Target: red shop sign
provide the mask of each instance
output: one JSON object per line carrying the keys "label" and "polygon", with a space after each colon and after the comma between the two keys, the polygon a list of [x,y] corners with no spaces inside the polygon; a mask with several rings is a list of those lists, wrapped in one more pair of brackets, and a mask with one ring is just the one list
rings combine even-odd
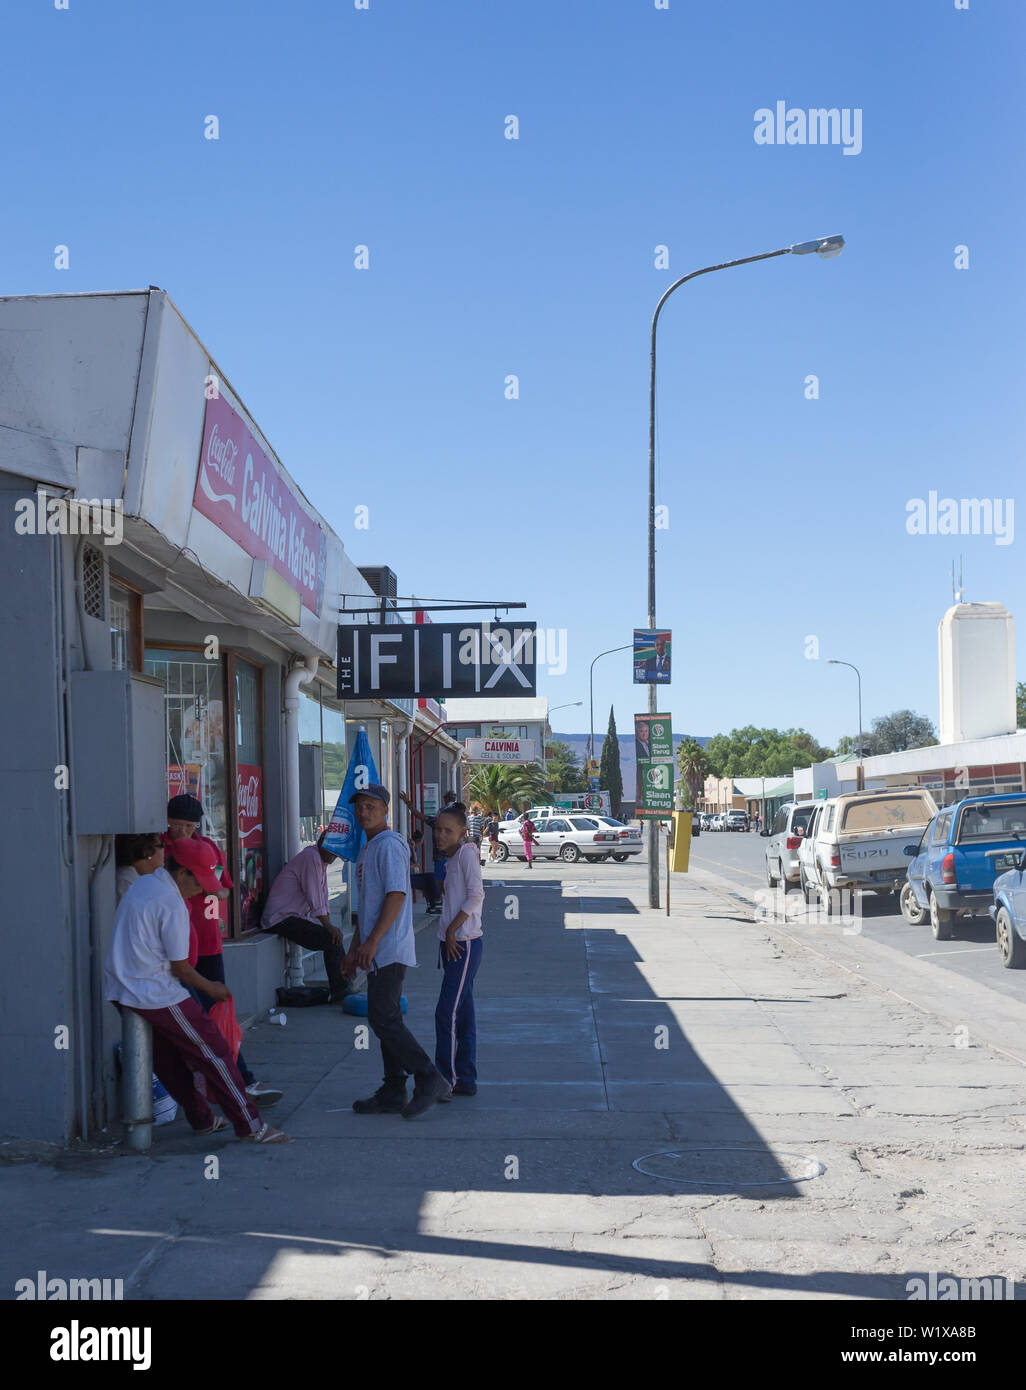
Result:
{"label": "red shop sign", "polygon": [[260,446],[243,419],[222,396],[206,402],[203,439],[192,506],[255,558],[264,560],[301,594],[303,605],[312,612],[319,613],[323,596],[326,555],[326,536],[311,513],[304,507],[265,450]]}

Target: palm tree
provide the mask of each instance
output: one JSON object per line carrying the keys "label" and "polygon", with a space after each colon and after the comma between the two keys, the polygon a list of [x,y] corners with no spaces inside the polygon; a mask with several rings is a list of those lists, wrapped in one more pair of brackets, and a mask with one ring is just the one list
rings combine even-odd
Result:
{"label": "palm tree", "polygon": [[708,760],[702,747],[695,739],[687,739],[682,741],[677,750],[677,765],[686,785],[690,804],[692,808],[696,807],[703,793],[705,780],[709,772]]}
{"label": "palm tree", "polygon": [[466,797],[481,804],[486,810],[500,812],[502,803],[508,802],[528,806],[544,801],[551,802],[553,798],[545,783],[543,771],[539,763],[522,765],[480,764],[475,767],[466,790]]}

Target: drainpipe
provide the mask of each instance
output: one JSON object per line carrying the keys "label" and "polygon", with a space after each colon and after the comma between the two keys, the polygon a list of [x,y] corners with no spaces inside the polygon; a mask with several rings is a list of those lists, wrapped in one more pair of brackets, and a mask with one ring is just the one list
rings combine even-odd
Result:
{"label": "drainpipe", "polygon": [[410,720],[401,721],[393,719],[392,726],[397,741],[396,756],[400,797],[396,806],[395,827],[405,837],[408,832],[408,812],[400,796],[409,794],[410,786],[409,776],[408,739],[414,728],[414,722]]}
{"label": "drainpipe", "polygon": [[[286,676],[284,696],[285,796],[285,857],[288,862],[300,852],[299,820],[300,789],[299,766],[299,687],[309,682],[317,673],[319,660],[315,655],[298,659]],[[300,987],[303,983],[302,948],[291,942],[286,947],[286,982],[289,987]]]}

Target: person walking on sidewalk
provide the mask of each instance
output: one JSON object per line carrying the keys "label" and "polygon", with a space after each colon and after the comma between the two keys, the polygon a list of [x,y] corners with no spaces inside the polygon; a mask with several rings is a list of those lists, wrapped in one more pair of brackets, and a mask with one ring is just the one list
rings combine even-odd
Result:
{"label": "person walking on sidewalk", "polygon": [[[187,837],[166,851],[164,869],[140,877],[125,894],[115,914],[112,939],[105,963],[105,997],[121,1010],[131,1009],[152,1024],[153,1072],[183,1110],[195,1133],[206,1135],[227,1129],[229,1120],[239,1138],[259,1143],[288,1143],[290,1137],[265,1122],[248,1094],[225,1038],[190,992],[190,987],[209,992],[215,1001],[232,998],[223,982],[209,981],[188,964],[190,899],[217,891],[216,853],[207,845]],[[228,1120],[214,1116],[208,1100],[218,1103]]]}
{"label": "person walking on sidewalk", "polygon": [[480,848],[483,825],[483,817],[481,813],[481,808],[478,803],[473,803],[471,807],[471,814],[466,817],[466,832],[470,839]]}
{"label": "person walking on sidewalk", "polygon": [[[199,976],[207,980],[223,984],[225,980],[222,933],[222,913],[234,884],[228,873],[223,854],[214,841],[199,833],[204,811],[201,802],[190,794],[182,794],[168,800],[168,829],[164,839],[166,850],[187,840],[206,846],[214,856],[215,886],[213,890],[194,896],[188,903],[195,955],[189,958]],[[236,1064],[244,1080],[248,1096],[267,1106],[273,1105],[283,1097],[283,1091],[256,1080],[240,1050]],[[217,998],[212,992],[193,986],[194,997],[208,1014]]]}
{"label": "person walking on sidewalk", "polygon": [[438,882],[433,872],[422,872],[418,858],[423,842],[423,831],[414,830],[408,840],[410,850],[411,872],[411,887],[424,893],[427,904],[427,914],[438,915],[442,912],[441,893]]}
{"label": "person walking on sidewalk", "polygon": [[452,1088],[452,1095],[473,1096],[477,1089],[476,1052],[476,1020],[473,995],[474,980],[480,965],[482,949],[482,912],[485,896],[478,854],[473,844],[466,839],[466,815],[455,811],[443,811],[438,818],[435,833],[437,842],[448,858],[442,915],[438,930],[439,964],[444,971],[435,1017],[436,1033],[435,1065]]}
{"label": "person walking on sidewalk", "polygon": [[521,826],[522,839],[528,868],[533,869],[533,847],[537,842],[534,823],[526,814]]}
{"label": "person walking on sidewalk", "polygon": [[486,831],[489,847],[488,862],[495,862],[500,841],[499,828],[500,823],[496,814],[492,819]]}
{"label": "person walking on sidewalk", "polygon": [[[432,831],[432,845],[433,871],[436,882],[437,900],[441,900],[446,869],[446,856],[442,855],[434,841],[433,833],[436,820],[435,816],[425,816],[415,805],[407,794],[400,790],[399,795],[412,817],[422,822]],[[454,791],[446,791],[443,797],[443,810],[455,807],[462,810],[462,803],[457,802]]]}
{"label": "person walking on sidewalk", "polygon": [[345,997],[353,991],[353,981],[345,977],[342,966],[346,955],[343,934],[330,920],[330,902],[327,881],[327,868],[338,856],[324,848],[323,842],[327,832],[322,830],[315,844],[307,845],[283,867],[271,887],[261,920],[261,930],[314,951],[322,951],[332,1004],[341,1005]]}
{"label": "person walking on sidewalk", "polygon": [[[360,1114],[399,1113],[408,1120],[424,1112],[439,1099],[447,1099],[452,1090],[402,1020],[401,999],[406,970],[417,965],[413,927],[409,845],[401,835],[387,827],[390,792],[380,784],[370,783],[350,798],[358,824],[367,837],[356,864],[359,905],[358,921],[343,968],[348,974],[360,969],[367,971],[367,1019],[380,1044],[384,1071],[383,1084],[372,1097],[354,1102],[353,1109]],[[414,1075],[414,1095],[406,1099],[406,1075]]]}

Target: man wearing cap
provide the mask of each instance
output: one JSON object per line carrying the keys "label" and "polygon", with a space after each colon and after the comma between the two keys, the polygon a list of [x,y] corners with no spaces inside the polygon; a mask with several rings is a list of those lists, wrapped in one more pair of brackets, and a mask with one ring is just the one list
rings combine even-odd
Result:
{"label": "man wearing cap", "polygon": [[[354,1102],[356,1113],[399,1113],[411,1119],[451,1094],[451,1088],[403,1022],[401,1007],[402,988],[407,967],[417,965],[413,930],[409,848],[404,838],[387,826],[389,792],[381,784],[371,783],[350,797],[357,822],[367,837],[356,865],[359,900],[359,921],[342,968],[349,975],[361,968],[367,972],[368,1023],[380,1042],[384,1069],[384,1083],[372,1097]],[[409,1101],[406,1096],[406,1075],[414,1075],[414,1095]]]}
{"label": "man wearing cap", "polygon": [[[200,825],[204,814],[202,803],[188,793],[172,797],[168,803],[168,831],[164,838],[166,849],[187,840],[207,847],[214,856],[216,880],[213,892],[197,894],[188,903],[191,933],[189,962],[203,979],[224,984],[225,980],[221,923],[224,904],[234,886],[221,851],[214,841],[200,834]],[[237,1062],[249,1096],[267,1107],[282,1099],[283,1092],[256,1080],[240,1051]],[[207,1013],[217,997],[201,986],[194,996]]]}
{"label": "man wearing cap", "polygon": [[342,932],[330,922],[327,868],[338,857],[322,846],[327,831],[322,831],[315,844],[306,846],[282,868],[270,889],[263,915],[261,929],[312,950],[323,951],[332,1004],[340,1004],[352,988],[353,982],[342,975],[342,963],[346,955]]}
{"label": "man wearing cap", "polygon": [[[190,993],[189,987],[204,989],[214,1000],[231,999],[225,984],[204,979],[188,962],[189,924],[188,902],[196,896],[217,891],[216,852],[206,844],[184,837],[166,850],[164,870],[140,877],[120,903],[115,916],[112,940],[105,964],[105,997],[120,1009],[131,1008],[151,1023],[153,1044],[153,1070],[166,1089],[181,1106],[194,1131],[206,1135],[227,1129],[229,1120],[238,1137],[257,1143],[287,1143],[290,1138],[264,1121],[249,1096],[225,1038]],[[215,1117],[208,1101],[214,1100],[228,1118]],[[195,1076],[203,1076],[204,1086],[198,1088]]]}

